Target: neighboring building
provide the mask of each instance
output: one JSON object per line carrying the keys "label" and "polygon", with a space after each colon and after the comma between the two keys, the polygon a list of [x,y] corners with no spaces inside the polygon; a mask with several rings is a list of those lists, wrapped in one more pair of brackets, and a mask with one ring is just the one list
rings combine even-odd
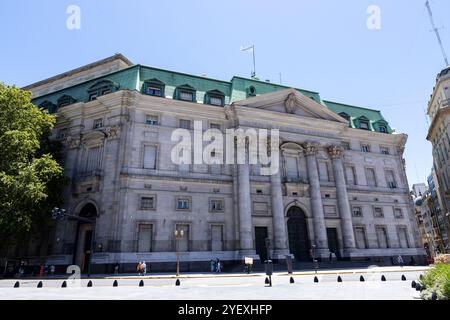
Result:
{"label": "neighboring building", "polygon": [[450,66],[438,73],[436,83],[428,105],[428,113],[431,123],[427,138],[432,144],[433,148],[434,170],[434,182],[437,200],[439,204],[441,212],[439,214],[439,223],[442,227],[446,250],[450,252],[449,240],[450,236],[450,143]]}
{"label": "neighboring building", "polygon": [[[52,138],[61,140],[65,146],[65,172],[73,181],[65,193],[65,208],[70,214],[95,220],[95,224],[70,221],[60,222],[49,234],[48,263],[60,265],[78,264],[85,270],[94,238],[94,270],[98,272],[112,271],[113,265],[120,262],[122,271],[133,271],[137,261],[144,260],[151,264],[153,270],[172,270],[176,257],[175,229],[184,231],[184,237],[177,242],[185,268],[206,270],[209,259],[218,257],[227,264],[241,263],[244,256],[267,258],[266,238],[270,239],[269,251],[272,258],[281,259],[291,253],[299,261],[311,261],[310,248],[315,245],[315,256],[326,260],[332,250],[341,259],[369,259],[390,261],[390,257],[401,255],[406,259],[413,256],[418,262],[425,255],[419,236],[404,166],[403,152],[408,136],[395,133],[379,111],[322,100],[319,93],[236,76],[229,82],[133,64],[120,54],[24,88],[33,92],[33,102],[59,116]],[[170,141],[173,130],[179,128],[192,129],[194,120],[203,120],[203,129],[214,128],[223,132],[228,128],[280,129],[280,172],[271,176],[261,176],[258,165],[177,165],[171,162],[171,153],[177,142]]]}
{"label": "neighboring building", "polygon": [[415,197],[421,197],[427,190],[428,189],[425,183],[416,183],[418,184],[413,184],[412,189],[412,191]]}

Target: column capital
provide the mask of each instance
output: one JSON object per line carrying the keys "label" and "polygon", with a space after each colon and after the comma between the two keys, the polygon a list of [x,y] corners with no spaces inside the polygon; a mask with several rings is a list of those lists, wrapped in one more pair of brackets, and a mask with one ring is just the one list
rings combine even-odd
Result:
{"label": "column capital", "polygon": [[328,147],[328,152],[330,156],[332,159],[336,159],[341,158],[342,154],[343,154],[343,150],[341,146],[333,145],[332,145]]}
{"label": "column capital", "polygon": [[316,143],[311,142],[307,142],[303,144],[305,154],[308,156],[309,155],[316,155],[318,150],[318,144]]}

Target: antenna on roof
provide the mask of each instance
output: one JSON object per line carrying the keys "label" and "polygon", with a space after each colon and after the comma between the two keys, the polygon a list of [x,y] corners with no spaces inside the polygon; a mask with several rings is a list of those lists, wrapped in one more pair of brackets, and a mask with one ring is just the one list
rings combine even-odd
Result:
{"label": "antenna on roof", "polygon": [[441,39],[438,28],[436,28],[433,17],[431,8],[429,2],[429,0],[427,0],[425,4],[425,5],[427,8],[431,23],[433,30],[435,33],[442,52],[446,66],[445,64],[445,67],[449,66],[449,64],[447,56]]}
{"label": "antenna on roof", "polygon": [[252,78],[256,78],[256,71],[255,54],[255,47],[256,46],[252,45],[247,47],[242,46],[240,47],[240,51],[251,51],[253,55],[253,70],[251,76]]}

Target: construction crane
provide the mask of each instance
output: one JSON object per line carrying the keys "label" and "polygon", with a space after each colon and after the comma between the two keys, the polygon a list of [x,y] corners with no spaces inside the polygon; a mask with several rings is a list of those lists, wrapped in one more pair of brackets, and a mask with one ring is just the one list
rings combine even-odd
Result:
{"label": "construction crane", "polygon": [[449,64],[447,56],[441,39],[438,28],[436,28],[433,17],[432,12],[430,5],[429,0],[427,0],[425,4],[425,5],[427,8],[430,19],[432,26],[433,30],[435,33],[438,41],[444,58],[446,68]]}

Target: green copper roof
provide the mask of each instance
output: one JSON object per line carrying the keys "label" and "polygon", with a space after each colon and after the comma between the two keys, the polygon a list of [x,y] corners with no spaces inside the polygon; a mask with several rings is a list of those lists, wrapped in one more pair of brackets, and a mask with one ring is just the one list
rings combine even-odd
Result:
{"label": "green copper roof", "polygon": [[[64,96],[69,96],[70,101],[81,102],[89,101],[89,89],[102,81],[109,81],[114,84],[114,90],[134,90],[142,92],[146,81],[164,84],[164,97],[176,97],[176,88],[186,86],[195,90],[195,102],[203,103],[207,101],[204,96],[208,92],[214,92],[223,95],[224,104],[230,104],[236,101],[244,100],[249,97],[284,90],[291,87],[260,80],[235,76],[229,81],[220,80],[151,67],[139,65],[134,65],[127,68],[48,94],[34,98],[33,103],[37,105],[45,104],[47,105],[58,104],[58,99]],[[388,133],[392,133],[392,130],[379,111],[340,103],[321,100],[320,93],[297,88],[297,90],[306,96],[324,105],[337,114],[346,114],[350,120],[349,126],[353,128],[359,128],[360,121],[365,121],[369,123],[369,130],[376,131],[383,129]]]}

